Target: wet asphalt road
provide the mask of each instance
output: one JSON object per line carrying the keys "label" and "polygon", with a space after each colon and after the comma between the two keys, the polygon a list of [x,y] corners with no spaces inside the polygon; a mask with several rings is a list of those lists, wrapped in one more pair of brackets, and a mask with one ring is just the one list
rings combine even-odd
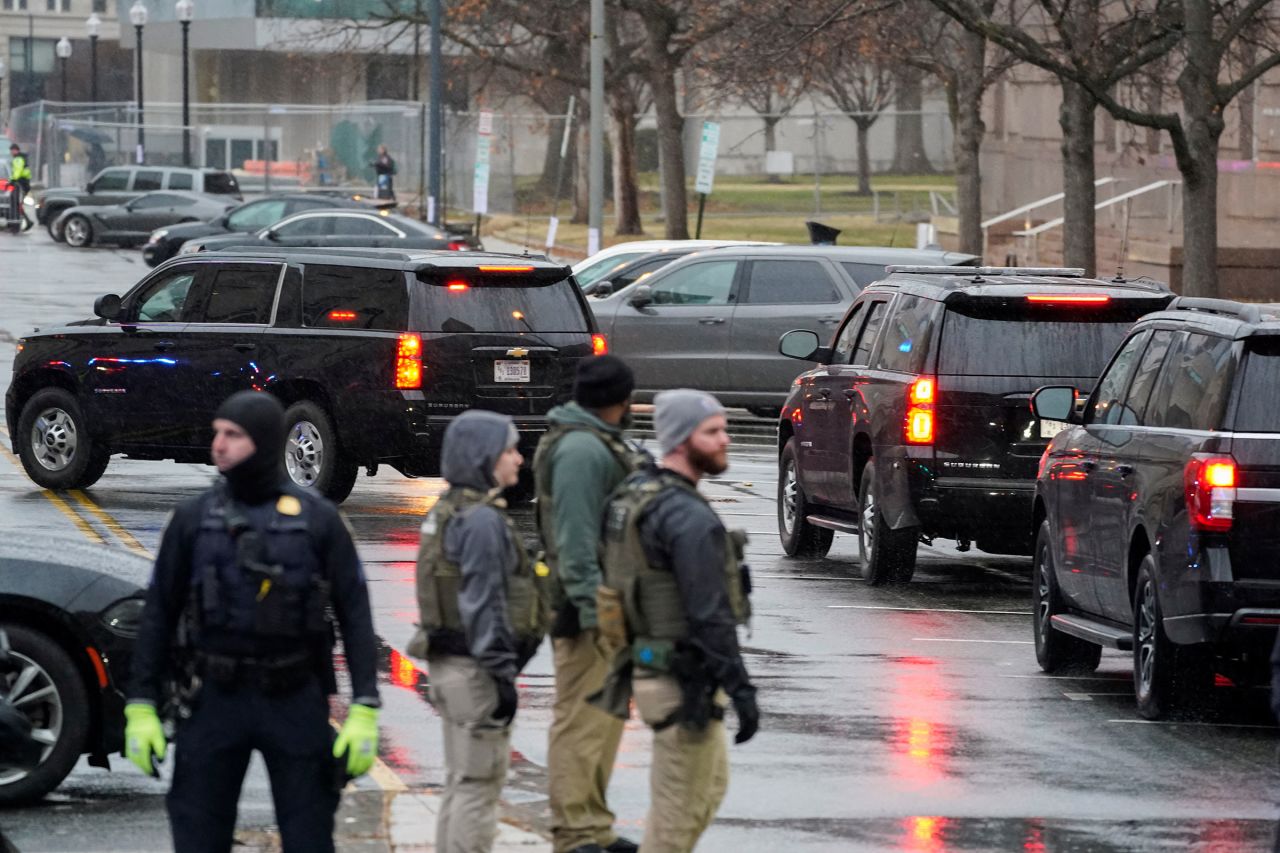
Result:
{"label": "wet asphalt road", "polygon": [[[1276,733],[1263,692],[1221,687],[1205,716],[1171,723],[1145,723],[1133,711],[1128,657],[1109,652],[1092,678],[1044,676],[1031,651],[1028,560],[957,552],[943,544],[923,549],[915,580],[908,587],[871,589],[857,578],[856,542],[841,535],[827,560],[797,561],[782,557],[774,516],[775,467],[769,448],[739,448],[726,474],[705,489],[728,523],[750,531],[749,556],[756,576],[755,618],[744,644],[764,715],[761,733],[748,745],[731,748],[732,780],[726,801],[699,851],[1269,850],[1276,811]],[[361,782],[359,790],[437,788],[442,779],[439,726],[425,695],[426,673],[399,654],[414,629],[413,563],[419,520],[443,488],[440,480],[411,480],[388,471],[359,481],[345,507],[368,571],[385,670],[382,757],[389,771]],[[92,490],[50,498],[23,475],[5,435],[0,460],[0,514],[5,535],[79,537],[153,551],[168,507],[210,483],[211,467],[119,459]],[[115,773],[79,766],[57,794],[40,807],[0,813],[0,827],[18,851],[166,850],[162,786],[117,760]],[[47,320],[89,317],[95,295],[124,291],[147,271],[136,250],[72,250],[35,231],[19,239],[0,234],[0,375],[7,388],[15,338]],[[546,826],[545,745],[552,685],[549,649],[544,648],[523,676],[512,776],[504,794],[507,815],[535,828]],[[641,836],[647,799],[648,733],[633,720],[627,728],[610,795],[624,834]],[[273,819],[261,768],[247,780],[240,813],[244,839],[250,846]],[[531,515],[523,510],[519,522],[531,532]]]}

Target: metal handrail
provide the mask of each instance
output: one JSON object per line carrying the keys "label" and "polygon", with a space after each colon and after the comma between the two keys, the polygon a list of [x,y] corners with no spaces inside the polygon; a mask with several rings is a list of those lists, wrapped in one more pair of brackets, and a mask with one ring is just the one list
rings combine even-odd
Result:
{"label": "metal handrail", "polygon": [[[1060,192],[1037,200],[982,222],[981,226],[984,230],[990,227],[1041,207],[1060,201],[1065,198],[1065,192]],[[1098,187],[1117,182],[1122,179],[1109,176],[1095,180],[1094,186]]]}
{"label": "metal handrail", "polygon": [[[1150,192],[1172,186],[1182,184],[1177,180],[1160,180],[1095,204],[1093,209],[1100,210],[1118,203],[1125,202],[1131,199]],[[1014,236],[1029,236],[1034,237],[1044,232],[1060,226],[1065,222],[1065,217],[1060,217],[1030,229],[1012,232]]]}

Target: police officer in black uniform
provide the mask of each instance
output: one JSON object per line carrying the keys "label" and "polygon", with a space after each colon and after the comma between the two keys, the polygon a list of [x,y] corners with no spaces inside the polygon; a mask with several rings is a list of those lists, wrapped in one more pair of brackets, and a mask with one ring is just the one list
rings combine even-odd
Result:
{"label": "police officer in black uniform", "polygon": [[[245,391],[232,396],[215,412],[212,457],[222,476],[212,488],[178,506],[165,528],[148,592],[133,663],[133,683],[126,711],[126,755],[154,776],[154,762],[165,757],[166,739],[159,716],[176,716],[177,759],[167,803],[175,848],[182,853],[226,853],[232,846],[240,788],[252,751],[262,752],[270,778],[285,853],[332,852],[334,816],[345,779],[367,771],[376,757],[378,707],[375,642],[365,578],[348,528],[333,504],[290,483],[281,468],[286,434],[282,405],[269,394]],[[330,614],[336,615],[355,696],[344,726],[335,741],[326,696],[335,691]]]}

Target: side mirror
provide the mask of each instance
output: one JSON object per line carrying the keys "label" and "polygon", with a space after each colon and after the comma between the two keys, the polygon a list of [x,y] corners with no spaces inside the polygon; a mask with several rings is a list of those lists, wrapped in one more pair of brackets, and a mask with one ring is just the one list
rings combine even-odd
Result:
{"label": "side mirror", "polygon": [[1075,405],[1077,397],[1077,392],[1075,388],[1070,386],[1047,386],[1039,389],[1032,395],[1031,406],[1033,412],[1039,419],[1074,423],[1078,422]]}
{"label": "side mirror", "polygon": [[96,180],[91,179],[86,186],[86,192],[89,194],[94,194],[95,188]]}
{"label": "side mirror", "polygon": [[779,338],[778,351],[785,356],[801,360],[814,360],[819,353],[820,347],[820,339],[815,331],[804,329],[797,329],[785,333]]}
{"label": "side mirror", "polygon": [[98,297],[95,301],[94,308],[95,315],[107,320],[115,320],[120,316],[122,301],[118,295],[112,294],[109,294]]}
{"label": "side mirror", "polygon": [[273,242],[278,242],[280,239],[278,232],[274,230],[270,230],[266,233],[265,238]]}
{"label": "side mirror", "polygon": [[629,304],[636,308],[641,308],[653,302],[652,289],[649,285],[640,285],[631,296],[629,300]]}
{"label": "side mirror", "polygon": [[229,214],[224,214],[216,218],[213,224],[226,229],[229,225],[229,221],[230,215]]}
{"label": "side mirror", "polygon": [[590,291],[590,295],[594,296],[598,298],[603,298],[614,294],[614,287],[611,281],[606,280],[598,283],[593,286]]}

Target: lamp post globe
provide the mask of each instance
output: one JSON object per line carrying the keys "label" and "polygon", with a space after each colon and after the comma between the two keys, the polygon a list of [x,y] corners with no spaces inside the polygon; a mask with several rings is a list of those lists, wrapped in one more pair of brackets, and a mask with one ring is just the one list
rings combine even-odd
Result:
{"label": "lamp post globe", "polygon": [[67,63],[72,53],[72,45],[69,39],[64,36],[58,40],[55,46],[55,52],[60,61],[61,69],[61,100],[64,104],[67,100]]}

